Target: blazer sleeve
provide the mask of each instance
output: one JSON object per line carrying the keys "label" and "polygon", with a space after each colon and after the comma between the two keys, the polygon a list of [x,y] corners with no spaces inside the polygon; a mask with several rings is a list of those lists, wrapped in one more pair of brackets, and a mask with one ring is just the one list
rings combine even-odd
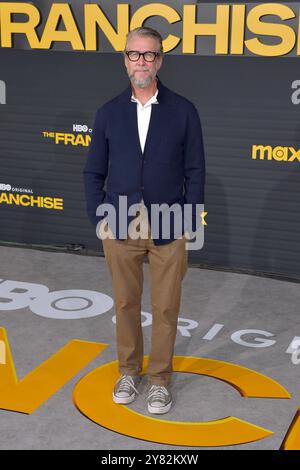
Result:
{"label": "blazer sleeve", "polygon": [[196,204],[204,204],[205,169],[205,160],[203,139],[202,128],[198,112],[194,105],[191,103],[188,112],[184,145],[184,200],[185,204],[191,204],[192,208],[192,216],[191,227],[188,223],[189,230],[196,231],[202,221],[199,212],[198,214]]}
{"label": "blazer sleeve", "polygon": [[108,174],[108,165],[109,155],[108,142],[106,134],[106,117],[103,107],[97,110],[94,122],[92,137],[85,166],[83,171],[85,191],[86,201],[86,208],[88,216],[92,224],[96,225],[105,216],[96,216],[97,207],[103,202],[106,194],[103,188]]}

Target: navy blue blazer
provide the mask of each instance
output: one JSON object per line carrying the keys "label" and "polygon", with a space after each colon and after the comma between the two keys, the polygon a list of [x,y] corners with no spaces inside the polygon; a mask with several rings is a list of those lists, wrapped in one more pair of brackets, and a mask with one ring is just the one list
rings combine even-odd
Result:
{"label": "navy blue blazer", "polygon": [[[122,93],[99,108],[96,113],[91,141],[85,166],[83,170],[88,217],[95,226],[105,216],[96,216],[96,208],[103,203],[110,203],[115,207],[117,216],[116,238],[120,240],[127,238],[119,234],[119,195],[126,195],[128,207],[132,204],[139,203],[142,198],[148,210],[149,223],[151,227],[151,204],[171,204],[178,203],[182,206],[186,203],[193,204],[193,231],[197,227],[200,216],[196,210],[196,204],[204,204],[205,164],[202,132],[200,119],[197,110],[191,102],[164,86],[158,77],[158,104],[152,105],[151,116],[143,154],[140,144],[137,120],[137,104],[131,101],[132,92],[131,85]],[[174,231],[171,225],[170,239],[163,239],[160,232],[159,238],[153,240],[156,246],[174,241]],[[134,217],[126,215],[127,227]]]}

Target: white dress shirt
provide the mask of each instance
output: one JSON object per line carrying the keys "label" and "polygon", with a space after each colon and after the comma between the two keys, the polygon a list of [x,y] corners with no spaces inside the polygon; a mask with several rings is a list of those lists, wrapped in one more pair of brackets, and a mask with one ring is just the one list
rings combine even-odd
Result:
{"label": "white dress shirt", "polygon": [[136,99],[132,93],[131,101],[137,103],[137,113],[138,129],[141,148],[144,154],[144,149],[147,135],[151,116],[152,104],[158,104],[157,95],[158,89],[155,94],[143,105],[141,103],[137,98]]}
{"label": "white dress shirt", "polygon": [[[144,152],[145,144],[149,127],[150,119],[151,118],[152,104],[158,104],[157,96],[158,90],[156,92],[144,105],[132,94],[131,101],[137,103],[137,114],[138,130],[141,149],[143,154]],[[132,236],[132,230],[140,224],[140,232],[142,238],[147,238],[148,234],[148,218],[147,211],[142,198],[140,204],[140,215],[134,220],[129,228],[129,236],[133,237]]]}
{"label": "white dress shirt", "polygon": [[[158,104],[157,96],[158,90],[156,92],[144,105],[132,94],[131,101],[137,103],[137,114],[138,130],[141,149],[143,154],[146,140],[151,116],[152,104]],[[132,236],[133,231],[140,223],[140,232],[142,238],[148,238],[148,218],[146,208],[143,199],[141,199],[140,204],[140,215],[135,218],[132,224],[129,228],[129,236],[133,237]],[[103,233],[108,231],[111,235],[111,232],[106,219],[104,219],[100,225],[100,230],[101,238],[103,237]]]}

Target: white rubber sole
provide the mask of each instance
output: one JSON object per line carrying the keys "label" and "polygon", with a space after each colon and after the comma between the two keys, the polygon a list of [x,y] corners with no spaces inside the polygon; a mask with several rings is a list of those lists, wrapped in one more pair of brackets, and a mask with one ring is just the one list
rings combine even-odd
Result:
{"label": "white rubber sole", "polygon": [[160,408],[156,407],[152,407],[149,403],[148,405],[148,409],[149,413],[156,414],[162,414],[167,413],[170,409],[172,405],[172,403],[171,401],[168,405]]}
{"label": "white rubber sole", "polygon": [[113,397],[113,401],[118,404],[128,404],[134,401],[136,397],[136,394],[133,394],[133,396],[127,397],[118,397],[113,394],[112,397]]}

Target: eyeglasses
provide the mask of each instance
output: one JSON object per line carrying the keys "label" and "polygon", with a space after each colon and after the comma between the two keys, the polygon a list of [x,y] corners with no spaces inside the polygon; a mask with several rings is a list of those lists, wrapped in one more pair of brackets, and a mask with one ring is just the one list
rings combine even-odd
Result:
{"label": "eyeglasses", "polygon": [[153,62],[156,58],[156,57],[160,55],[160,53],[151,51],[147,51],[142,53],[138,51],[127,51],[125,52],[130,61],[137,62],[140,58],[140,56],[144,56],[143,57],[146,62]]}

